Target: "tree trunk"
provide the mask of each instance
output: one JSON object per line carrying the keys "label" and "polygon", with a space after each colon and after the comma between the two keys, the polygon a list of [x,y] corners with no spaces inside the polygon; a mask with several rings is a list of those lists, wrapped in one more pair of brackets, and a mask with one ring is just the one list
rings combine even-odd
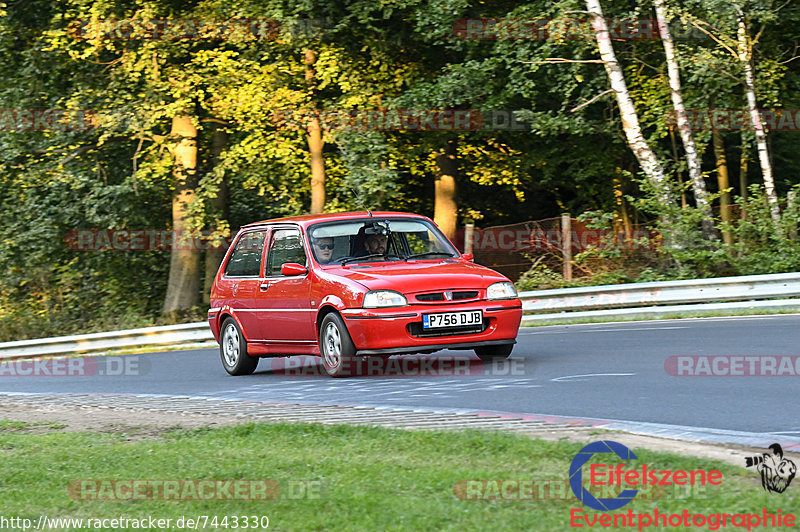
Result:
{"label": "tree trunk", "polygon": [[755,91],[755,83],[752,62],[752,46],[750,42],[744,13],[738,5],[733,3],[737,11],[738,23],[737,36],[739,59],[742,63],[744,70],[744,85],[748,107],[755,134],[757,150],[767,197],[770,207],[771,216],[776,223],[780,221],[780,210],[777,197],[764,127],[757,106]]}
{"label": "tree trunk", "polygon": [[197,130],[189,116],[184,115],[173,117],[170,137],[175,141],[169,148],[175,159],[173,174],[175,179],[175,190],[172,203],[172,226],[174,238],[173,248],[170,254],[170,265],[167,291],[163,308],[163,313],[185,310],[199,304],[199,298],[201,256],[188,239],[188,217],[187,208],[194,198],[197,181]]}
{"label": "tree trunk", "polygon": [[683,209],[687,208],[688,204],[683,180],[681,172],[678,170],[679,162],[679,157],[677,151],[677,147],[674,132],[674,127],[670,125],[669,131],[674,163],[676,168],[675,172],[679,187],[680,192],[681,208]]}
{"label": "tree trunk", "polygon": [[[213,246],[213,241],[206,251],[205,260],[205,271],[203,297],[203,303],[210,304],[210,293],[214,278],[227,250],[222,246]],[[218,222],[226,223],[229,219],[228,192],[227,179],[223,176],[220,182],[218,193],[210,202],[216,214],[220,218]],[[229,139],[228,133],[215,126],[212,138],[210,170],[217,166],[221,154],[227,146]]]}
{"label": "tree trunk", "polygon": [[[311,199],[310,214],[318,214],[323,212],[326,200],[325,183],[326,178],[323,154],[324,143],[322,137],[322,132],[319,118],[315,110],[308,126],[308,135],[307,139],[310,153],[311,185]],[[316,58],[314,51],[310,49],[305,49],[305,78],[309,91],[313,97],[315,77],[314,65]]]}
{"label": "tree trunk", "polygon": [[741,201],[741,209],[740,216],[742,220],[746,219],[746,202],[748,195],[748,181],[747,176],[749,164],[749,143],[743,130],[741,137],[741,152],[740,159],[739,182]]}
{"label": "tree trunk", "polygon": [[435,160],[437,167],[437,173],[435,183],[434,221],[448,238],[453,240],[456,232],[457,220],[456,177],[458,172],[457,149],[455,141],[449,141],[445,149],[436,155]]}
{"label": "tree trunk", "polygon": [[326,178],[323,154],[324,143],[323,142],[320,122],[318,117],[314,116],[310,121],[308,127],[308,143],[310,155],[311,179],[311,201],[310,214],[318,214],[324,212],[324,208],[326,200],[325,182]]}
{"label": "tree trunk", "polygon": [[658,27],[665,53],[667,65],[671,97],[677,120],[677,127],[684,147],[689,175],[694,195],[696,206],[703,217],[701,224],[704,237],[709,240],[717,240],[717,235],[714,227],[712,211],[708,200],[706,187],[703,178],[700,160],[688,120],[682,93],[679,68],[674,45],[667,21],[665,0],[655,0],[654,2]]}
{"label": "tree trunk", "polygon": [[634,105],[629,94],[622,70],[616,58],[607,24],[604,18],[599,0],[586,0],[587,9],[593,17],[593,25],[599,51],[612,89],[615,93],[619,109],[623,128],[629,145],[644,172],[655,191],[660,202],[665,205],[675,205],[672,194],[667,182],[662,165],[646,141],[643,136]]}
{"label": "tree trunk", "polygon": [[[718,130],[714,130],[712,135],[716,162],[718,186],[720,191],[720,217],[723,223],[729,224],[732,220],[730,207],[731,201],[730,193],[727,189],[730,187],[727,160],[725,150],[724,140],[721,134]],[[733,245],[733,236],[730,230],[723,230],[722,235],[724,243],[728,245]]]}
{"label": "tree trunk", "polygon": [[613,178],[614,194],[617,206],[617,214],[615,217],[615,225],[614,229],[615,235],[619,233],[620,225],[624,236],[624,240],[629,243],[633,237],[633,229],[628,210],[623,188],[623,181],[618,177]]}

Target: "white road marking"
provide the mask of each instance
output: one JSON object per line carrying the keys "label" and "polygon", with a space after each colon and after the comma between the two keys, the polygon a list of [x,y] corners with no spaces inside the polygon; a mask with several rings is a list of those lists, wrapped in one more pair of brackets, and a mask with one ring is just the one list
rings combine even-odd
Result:
{"label": "white road marking", "polygon": [[615,376],[635,376],[635,373],[597,373],[593,374],[572,375],[566,376],[549,379],[553,382],[560,382],[582,380],[589,380],[583,378],[592,377]]}
{"label": "white road marking", "polygon": [[627,332],[632,331],[655,330],[685,329],[690,328],[687,326],[665,326],[661,327],[628,327],[612,328],[581,330],[554,331],[532,332],[520,332],[519,335],[531,335],[554,334],[580,334],[600,332]]}

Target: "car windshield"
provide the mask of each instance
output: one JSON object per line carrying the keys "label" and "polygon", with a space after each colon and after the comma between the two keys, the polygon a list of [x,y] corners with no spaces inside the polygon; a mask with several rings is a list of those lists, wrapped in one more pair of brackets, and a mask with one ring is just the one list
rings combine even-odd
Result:
{"label": "car windshield", "polygon": [[459,253],[434,225],[425,220],[380,218],[376,217],[362,220],[351,220],[320,223],[309,228],[309,236],[312,252],[316,260],[323,264],[346,264],[352,262],[375,261],[400,261],[456,257]]}

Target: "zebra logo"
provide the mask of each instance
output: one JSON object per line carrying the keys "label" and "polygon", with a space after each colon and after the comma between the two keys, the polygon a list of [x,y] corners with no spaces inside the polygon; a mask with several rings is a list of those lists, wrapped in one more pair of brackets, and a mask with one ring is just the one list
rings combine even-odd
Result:
{"label": "zebra logo", "polygon": [[788,487],[795,476],[797,468],[793,461],[784,457],[782,448],[780,444],[774,443],[768,447],[773,452],[755,456],[745,457],[746,467],[756,467],[756,470],[760,473],[762,486],[766,491],[778,493],[783,493]]}

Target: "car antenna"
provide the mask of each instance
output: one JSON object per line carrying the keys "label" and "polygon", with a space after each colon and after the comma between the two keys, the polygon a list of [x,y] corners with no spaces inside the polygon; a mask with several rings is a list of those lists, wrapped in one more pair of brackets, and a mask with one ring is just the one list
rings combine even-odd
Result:
{"label": "car antenna", "polygon": [[369,209],[367,208],[359,195],[353,187],[350,187],[350,189],[353,194],[360,205],[365,209],[369,216],[369,217],[373,217],[373,216]]}

